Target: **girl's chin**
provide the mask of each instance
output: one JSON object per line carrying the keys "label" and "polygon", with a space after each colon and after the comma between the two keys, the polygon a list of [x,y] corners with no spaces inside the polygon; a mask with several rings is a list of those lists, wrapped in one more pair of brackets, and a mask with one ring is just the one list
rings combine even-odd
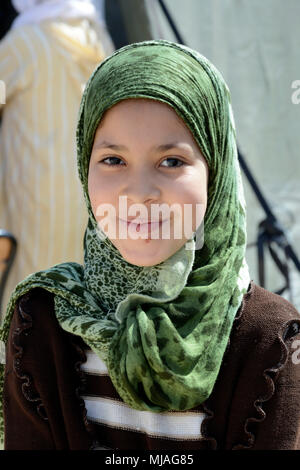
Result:
{"label": "girl's chin", "polygon": [[185,241],[179,240],[175,240],[173,244],[171,240],[137,239],[139,240],[131,240],[130,242],[124,243],[124,241],[116,240],[111,240],[122,256],[128,263],[138,266],[154,266],[166,260],[182,247]]}

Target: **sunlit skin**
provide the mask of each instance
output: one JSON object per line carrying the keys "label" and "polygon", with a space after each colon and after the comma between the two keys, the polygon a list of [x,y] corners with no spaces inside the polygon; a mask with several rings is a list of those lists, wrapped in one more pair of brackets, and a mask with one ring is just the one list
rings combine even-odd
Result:
{"label": "sunlit skin", "polygon": [[[147,239],[119,239],[119,196],[126,196],[128,210],[134,204],[142,204],[148,211],[149,221],[151,217],[151,208],[153,204],[166,204],[170,207],[176,203],[184,212],[184,204],[191,204],[193,208],[192,225],[194,231],[199,224],[196,224],[196,204],[201,204],[204,216],[207,204],[208,165],[188,128],[172,108],[166,104],[157,101],[145,99],[128,99],[118,103],[107,111],[101,121],[95,134],[89,166],[88,187],[92,210],[96,220],[101,221],[105,216],[97,216],[97,209],[102,203],[111,204],[116,210],[116,238],[109,237],[124,259],[131,264],[139,266],[152,266],[165,261],[184,245],[187,239],[182,228],[182,237],[178,239],[174,237],[174,222],[181,224],[184,223],[178,214],[170,212],[169,219],[164,222],[170,224],[170,238],[165,240],[160,234],[159,239],[153,239],[150,234]],[[143,214],[134,213],[134,217],[130,214],[126,220],[130,220]]]}

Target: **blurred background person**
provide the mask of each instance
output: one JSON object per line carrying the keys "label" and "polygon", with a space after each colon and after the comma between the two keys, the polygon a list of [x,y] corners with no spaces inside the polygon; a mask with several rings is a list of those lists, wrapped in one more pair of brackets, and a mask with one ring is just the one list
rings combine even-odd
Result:
{"label": "blurred background person", "polygon": [[3,38],[10,28],[11,25],[13,21],[16,17],[17,13],[12,4],[11,0],[3,0],[1,1],[0,14],[0,40]]}
{"label": "blurred background person", "polygon": [[84,215],[84,202],[76,171],[76,146],[75,129],[81,96],[86,82],[97,64],[115,49],[105,23],[103,2],[97,2],[97,10],[90,0],[12,0],[12,6],[18,14],[12,24],[11,28],[0,42],[0,78],[5,84],[6,92],[5,103],[1,105],[0,152],[0,228],[7,230],[16,237],[18,244],[17,254],[7,281],[1,308],[1,317],[4,313],[9,295],[17,283],[30,273],[67,260],[82,263],[83,236],[87,221]]}

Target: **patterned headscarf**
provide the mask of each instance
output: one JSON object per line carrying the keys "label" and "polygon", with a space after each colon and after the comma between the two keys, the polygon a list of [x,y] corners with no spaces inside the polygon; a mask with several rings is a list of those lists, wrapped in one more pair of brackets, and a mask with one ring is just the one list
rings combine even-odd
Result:
{"label": "patterned headscarf", "polygon": [[[121,398],[133,408],[157,412],[171,410],[186,410],[199,405],[210,396],[217,378],[234,319],[250,281],[245,255],[246,245],[246,224],[245,203],[237,154],[235,130],[228,89],[221,75],[205,57],[186,47],[162,40],[133,44],[120,49],[100,64],[88,81],[81,103],[77,134],[79,175],[83,186],[89,217],[84,243],[84,266],[74,263],[65,263],[32,275],[19,284],[11,296],[1,333],[1,340],[7,341],[10,322],[17,298],[37,286],[54,293],[55,310],[58,321],[63,329],[81,337],[106,363],[113,383]],[[200,250],[187,250],[186,244],[168,259],[154,266],[141,267],[129,264],[108,238],[102,237],[92,211],[88,191],[88,168],[95,132],[105,111],[123,99],[142,98],[157,100],[171,106],[191,131],[209,166],[208,201],[204,222],[204,244]]]}

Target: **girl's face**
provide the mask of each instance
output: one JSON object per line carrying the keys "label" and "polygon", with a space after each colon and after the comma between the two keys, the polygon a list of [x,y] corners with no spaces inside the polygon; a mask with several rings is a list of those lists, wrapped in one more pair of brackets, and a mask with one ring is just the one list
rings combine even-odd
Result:
{"label": "girl's face", "polygon": [[172,108],[166,104],[157,101],[145,99],[129,99],[119,102],[106,112],[96,132],[89,165],[88,188],[93,214],[105,233],[127,262],[139,266],[150,266],[158,264],[170,257],[183,246],[202,221],[207,205],[208,166],[190,131]]}

